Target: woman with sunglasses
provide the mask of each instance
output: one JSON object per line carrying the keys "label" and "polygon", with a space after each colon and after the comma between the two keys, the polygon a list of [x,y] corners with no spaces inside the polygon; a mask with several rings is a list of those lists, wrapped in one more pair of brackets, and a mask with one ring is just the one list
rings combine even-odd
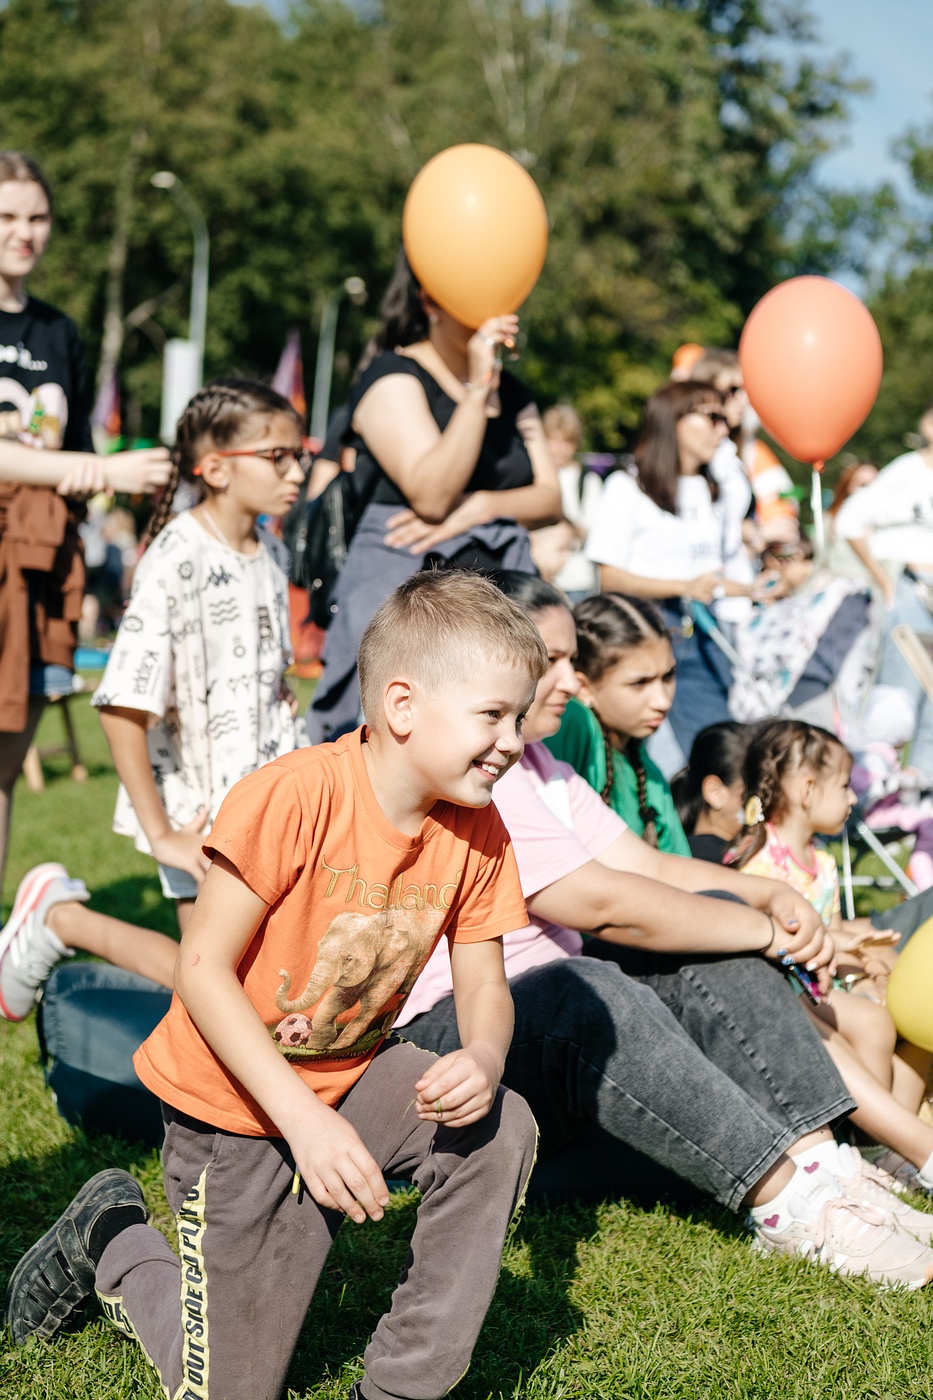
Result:
{"label": "woman with sunglasses", "polygon": [[696,623],[693,603],[714,609],[720,599],[736,596],[758,597],[762,586],[729,578],[727,565],[743,549],[738,524],[710,470],[710,462],[728,430],[721,393],[710,385],[689,380],[667,383],[648,400],[635,454],[636,474],[616,473],[607,482],[598,522],[587,542],[588,555],[600,567],[600,589],[656,601],[671,635],[679,684],[669,719],[679,748],[687,755],[697,732],[706,726],[729,718],[728,699],[731,671],[725,655]]}
{"label": "woman with sunglasses", "polygon": [[308,715],[308,731],[313,743],[335,738],[358,724],[359,704],[356,658],[361,635],[382,602],[411,574],[438,561],[465,568],[506,568],[534,574],[527,528],[554,523],[561,514],[557,473],[531,393],[500,363],[514,345],[519,323],[514,315],[493,317],[476,330],[456,320],[421,289],[402,251],[381,305],[382,325],[374,341],[378,352],[355,382],[349,402],[350,424],[343,441],[355,451],[354,475],[359,498],[367,500],[331,599],[332,616],[323,653],[324,671]]}
{"label": "woman with sunglasses", "polygon": [[[226,792],[238,779],[306,742],[296,717],[297,705],[283,678],[291,659],[287,587],[288,556],[283,543],[258,526],[259,515],[284,516],[297,497],[309,463],[302,448],[302,423],[289,402],[266,386],[243,379],[218,380],[196,393],[179,421],[169,484],[147,531],[148,548],[136,570],[132,595],[95,698],[121,783],[113,827],[157,860],[164,895],[175,900],[182,931],[208,864],[201,844]],[[180,481],[199,491],[201,501],[168,521]]]}

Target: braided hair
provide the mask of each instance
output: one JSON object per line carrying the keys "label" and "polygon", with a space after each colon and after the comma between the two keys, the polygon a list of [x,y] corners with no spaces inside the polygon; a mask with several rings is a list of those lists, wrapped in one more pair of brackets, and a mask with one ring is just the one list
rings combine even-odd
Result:
{"label": "braided hair", "polygon": [[[596,682],[630,650],[649,640],[668,637],[668,631],[658,610],[647,600],[615,593],[605,593],[582,600],[573,611],[577,632],[577,670],[591,683]],[[635,774],[639,815],[644,827],[643,838],[649,845],[656,846],[658,841],[658,812],[648,803],[646,775],[640,739],[629,737],[620,750]],[[609,805],[613,782],[613,758],[616,747],[613,737],[594,704],[592,708],[599,723],[605,748],[606,778],[601,797]]]}
{"label": "braided hair", "polygon": [[171,454],[171,472],[144,534],[143,545],[148,548],[171,518],[173,502],[181,480],[200,487],[203,494],[203,485],[194,472],[203,454],[211,448],[223,449],[235,444],[244,435],[250,418],[278,413],[288,414],[301,426],[300,417],[289,401],[270,387],[258,381],[233,377],[214,380],[196,393],[186,407],[177,425],[175,442]]}
{"label": "braided hair", "polygon": [[[839,752],[846,750],[840,740],[827,730],[798,720],[778,719],[763,723],[749,742],[742,768],[746,802],[746,823],[737,841],[735,865],[740,867],[748,863],[764,846],[767,838],[766,823],[780,820],[786,810],[785,781],[801,768],[818,775],[831,766]],[[747,810],[756,797],[760,803],[760,812],[751,813]]]}

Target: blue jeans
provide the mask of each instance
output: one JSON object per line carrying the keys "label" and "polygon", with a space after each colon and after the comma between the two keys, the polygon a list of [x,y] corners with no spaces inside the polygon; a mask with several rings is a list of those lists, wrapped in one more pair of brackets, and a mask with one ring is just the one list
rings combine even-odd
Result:
{"label": "blue jeans", "polygon": [[678,744],[685,755],[689,755],[695,737],[704,727],[731,719],[728,704],[728,693],[732,678],[731,666],[723,652],[697,627],[688,639],[682,632],[682,612],[679,606],[669,600],[660,600],[658,605],[670,633],[675,662],[677,683],[673,704],[668,717]]}
{"label": "blue jeans", "polygon": [[877,683],[899,687],[911,696],[917,707],[917,723],[909,754],[910,764],[933,778],[933,706],[892,638],[893,627],[904,622],[919,633],[933,633],[933,616],[920,598],[914,581],[903,574],[898,579],[894,604],[884,617],[882,651]]}
{"label": "blue jeans", "polygon": [[[502,1080],[526,1099],[540,1126],[542,1155],[561,1152],[579,1134],[598,1128],[734,1210],[784,1151],[804,1135],[851,1111],[854,1106],[806,1015],[777,971],[756,956],[714,960],[718,966],[685,978],[676,995],[672,984],[660,991],[623,973],[614,963],[586,957],[559,960],[516,976],[510,983],[515,1010],[515,1029]],[[451,995],[401,1029],[401,1035],[442,1055],[460,1045]],[[580,1154],[580,1194],[587,1194],[587,1157]]]}

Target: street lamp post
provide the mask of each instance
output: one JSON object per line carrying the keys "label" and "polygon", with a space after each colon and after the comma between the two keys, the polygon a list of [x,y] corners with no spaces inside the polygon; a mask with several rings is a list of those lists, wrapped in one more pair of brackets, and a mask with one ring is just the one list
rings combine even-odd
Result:
{"label": "street lamp post", "polygon": [[203,371],[209,278],[209,235],[207,225],[200,207],[177,176],[172,171],[160,171],[151,176],[151,186],[168,191],[188,218],[192,229],[194,244],[190,301],[189,336],[198,349],[200,367],[199,374],[199,388]]}
{"label": "street lamp post", "polygon": [[366,286],[364,280],[356,275],[346,278],[341,286],[327,295],[323,307],[319,334],[310,423],[310,437],[323,441],[326,435],[332,379],[339,303],[344,293],[356,304],[362,304],[366,296]]}

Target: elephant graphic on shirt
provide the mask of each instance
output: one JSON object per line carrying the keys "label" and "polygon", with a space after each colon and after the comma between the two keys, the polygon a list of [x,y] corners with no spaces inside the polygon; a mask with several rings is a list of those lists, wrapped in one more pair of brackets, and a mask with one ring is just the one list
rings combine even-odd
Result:
{"label": "elephant graphic on shirt", "polygon": [[[395,908],[371,915],[344,912],[333,919],[319,942],[316,960],[306,987],[298,997],[290,1000],[291,974],[281,968],[282,982],[275,996],[276,1005],[293,1024],[311,1013],[310,1030],[300,1035],[301,1048],[318,1052],[347,1050],[368,1030],[379,1013],[385,1011],[385,1033],[399,1005],[409,993],[444,920],[445,911],[436,909],[410,910]],[[338,1019],[356,1007],[355,1013],[345,1022]]]}

